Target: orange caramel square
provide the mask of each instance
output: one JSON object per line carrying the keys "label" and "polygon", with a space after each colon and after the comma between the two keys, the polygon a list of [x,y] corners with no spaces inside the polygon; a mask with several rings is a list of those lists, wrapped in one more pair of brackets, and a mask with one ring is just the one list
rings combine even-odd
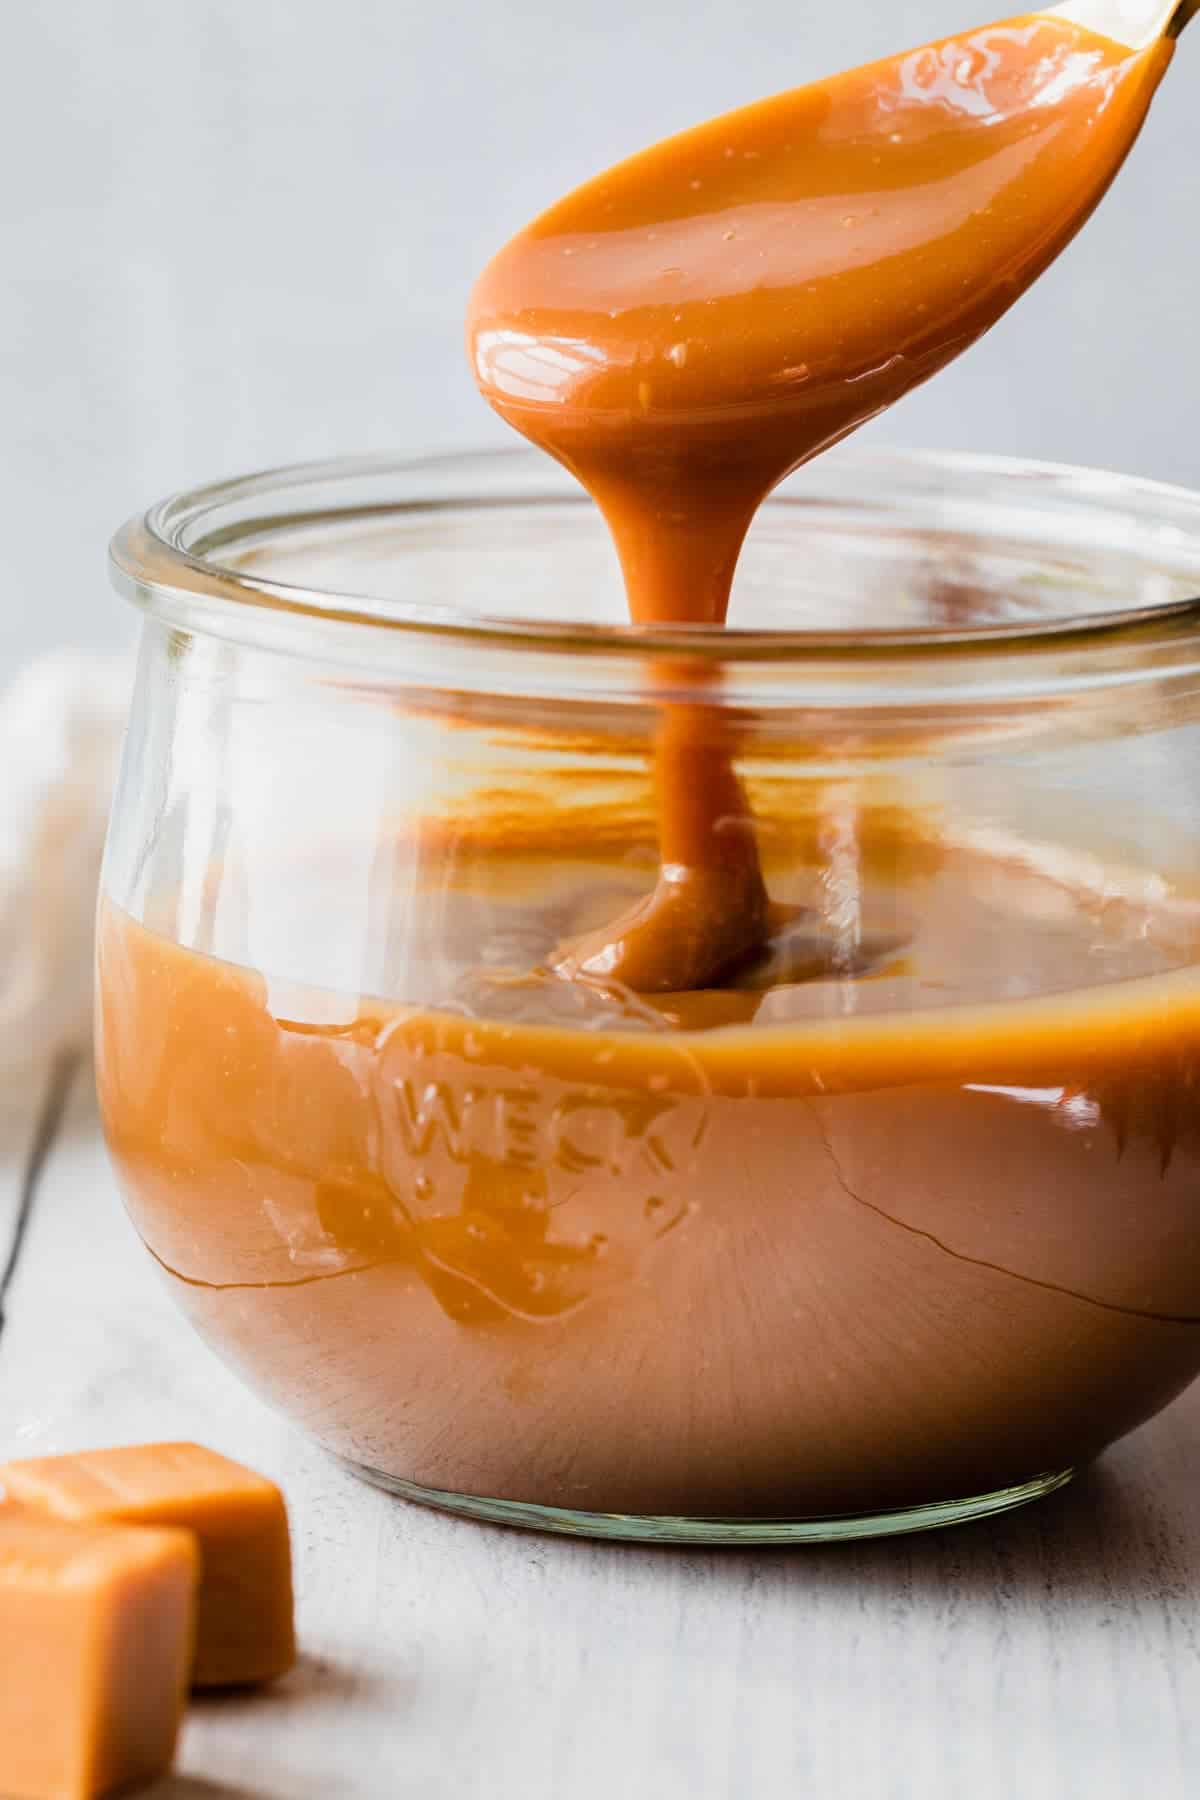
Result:
{"label": "orange caramel square", "polygon": [[221,1455],[192,1443],[132,1446],[0,1465],[0,1483],[10,1502],[61,1521],[89,1525],[112,1524],[182,1527],[196,1534],[201,1562],[193,1685],[205,1688],[264,1682],[285,1673],[295,1660],[294,1615],[289,1526],[282,1494],[274,1484]]}
{"label": "orange caramel square", "polygon": [[17,1507],[0,1507],[0,1792],[9,1800],[83,1800],[158,1776],[171,1765],[186,1696],[193,1654],[199,1558],[194,1537],[184,1530],[96,1525],[68,1526]]}

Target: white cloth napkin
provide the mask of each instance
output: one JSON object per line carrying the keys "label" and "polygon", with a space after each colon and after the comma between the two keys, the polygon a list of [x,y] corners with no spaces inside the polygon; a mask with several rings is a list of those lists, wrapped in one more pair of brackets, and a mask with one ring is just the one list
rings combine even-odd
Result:
{"label": "white cloth napkin", "polygon": [[90,1050],[95,899],[112,788],[132,683],[132,665],[127,658],[63,650],[43,658],[24,669],[0,696],[0,1125],[11,1124],[41,1088],[48,1065],[64,1050]]}

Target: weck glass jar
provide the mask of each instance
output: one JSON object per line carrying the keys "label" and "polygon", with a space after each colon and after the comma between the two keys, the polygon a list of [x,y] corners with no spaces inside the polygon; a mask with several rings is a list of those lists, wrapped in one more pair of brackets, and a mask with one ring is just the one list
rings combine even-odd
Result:
{"label": "weck glass jar", "polygon": [[[117,585],[144,609],[140,671],[105,865],[98,931],[98,1081],[108,1139],[136,1229],[196,1326],[247,1381],[339,1457],[398,1494],[487,1518],[615,1537],[778,1542],[910,1530],[998,1511],[1045,1492],[1169,1400],[1200,1371],[1200,497],[1088,472],[972,459],[837,452],[802,474],[765,507],[746,548],[728,629],[630,629],[601,521],[566,477],[525,453],[291,469],[182,495],[123,528],[112,547]],[[765,952],[702,992],[639,993],[564,968],[558,948],[638,904],[658,877],[654,747],[700,684],[741,789],[779,928]]]}

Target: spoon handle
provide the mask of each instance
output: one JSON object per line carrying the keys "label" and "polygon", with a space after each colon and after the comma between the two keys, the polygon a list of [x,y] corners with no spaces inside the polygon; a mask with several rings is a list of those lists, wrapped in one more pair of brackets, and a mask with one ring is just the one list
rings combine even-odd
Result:
{"label": "spoon handle", "polygon": [[1165,36],[1177,37],[1200,8],[1200,0],[1061,0],[1060,4],[1047,8],[1049,16],[1062,18],[1136,50],[1145,49]]}

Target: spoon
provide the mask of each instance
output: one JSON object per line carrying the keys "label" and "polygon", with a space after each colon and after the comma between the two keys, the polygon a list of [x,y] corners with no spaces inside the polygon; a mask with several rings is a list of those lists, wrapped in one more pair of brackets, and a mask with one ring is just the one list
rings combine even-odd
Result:
{"label": "spoon", "polygon": [[1069,0],[1067,5],[974,31],[755,104],[654,145],[568,195],[516,236],[484,271],[471,297],[467,342],[481,392],[505,419],[572,470],[602,507],[622,560],[632,616],[639,621],[721,622],[742,539],[763,497],[788,473],[940,370],[991,327],[1065,247],[1093,210],[1130,150],[1171,53],[1159,40],[1178,33],[1197,7],[1195,0]]}

